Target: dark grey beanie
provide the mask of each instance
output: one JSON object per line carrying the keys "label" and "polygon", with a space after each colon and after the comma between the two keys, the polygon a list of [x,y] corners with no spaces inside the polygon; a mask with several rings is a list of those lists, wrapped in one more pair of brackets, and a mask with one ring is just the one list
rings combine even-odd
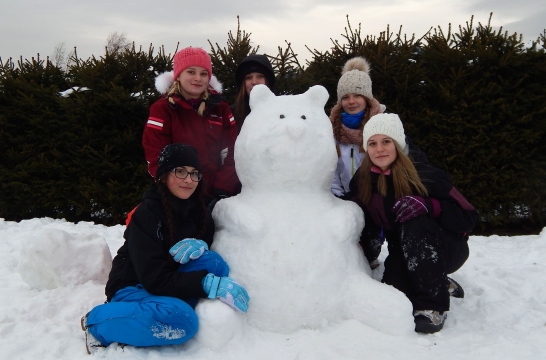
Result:
{"label": "dark grey beanie", "polygon": [[197,155],[197,151],[193,146],[180,143],[174,143],[166,146],[161,150],[158,160],[158,167],[156,173],[156,180],[165,173],[179,166],[190,166],[201,172],[201,164]]}

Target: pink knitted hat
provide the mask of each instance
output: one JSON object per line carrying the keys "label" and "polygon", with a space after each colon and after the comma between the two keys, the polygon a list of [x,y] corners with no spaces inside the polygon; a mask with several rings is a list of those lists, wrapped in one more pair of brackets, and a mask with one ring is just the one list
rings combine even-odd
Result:
{"label": "pink knitted hat", "polygon": [[197,48],[187,47],[177,52],[174,57],[174,80],[178,79],[180,73],[190,66],[198,66],[202,67],[207,70],[209,75],[209,80],[212,75],[212,66],[211,59],[209,55],[206,51],[201,48]]}

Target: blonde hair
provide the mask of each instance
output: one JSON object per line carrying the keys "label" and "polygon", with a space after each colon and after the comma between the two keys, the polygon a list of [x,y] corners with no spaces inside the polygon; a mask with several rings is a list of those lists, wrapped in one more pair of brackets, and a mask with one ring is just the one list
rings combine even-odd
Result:
{"label": "blonde hair", "polygon": [[[396,147],[397,157],[391,165],[391,170],[394,188],[394,196],[396,200],[402,196],[413,195],[428,196],[428,192],[421,180],[415,166],[409,157],[400,149],[399,145],[395,141]],[[363,204],[367,204],[371,201],[372,195],[371,168],[374,165],[370,158],[368,153],[362,161],[359,171],[358,192],[357,197]],[[387,196],[387,184],[385,174],[380,174],[377,184],[377,190],[383,196]]]}
{"label": "blonde hair", "polygon": [[[175,80],[171,86],[167,94],[169,103],[174,105],[175,103],[174,99],[172,99],[172,96],[176,94],[183,97],[181,90],[181,85],[179,81]],[[204,112],[206,108],[205,101],[209,98],[209,94],[208,90],[205,90],[201,95],[201,103],[198,108],[197,111],[200,116],[203,116]]]}

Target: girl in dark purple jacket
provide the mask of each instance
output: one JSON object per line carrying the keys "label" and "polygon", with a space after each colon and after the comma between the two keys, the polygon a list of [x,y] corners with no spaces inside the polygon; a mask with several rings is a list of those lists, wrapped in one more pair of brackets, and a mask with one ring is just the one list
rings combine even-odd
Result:
{"label": "girl in dark purple jacket", "polygon": [[387,240],[389,254],[386,259],[382,282],[393,286],[404,293],[412,303],[416,332],[433,333],[442,329],[449,307],[449,295],[463,297],[462,288],[446,275],[454,272],[462,266],[468,257],[468,234],[473,228],[477,220],[477,213],[474,208],[456,189],[445,172],[426,163],[414,162],[402,149],[406,148],[404,128],[397,114],[380,114],[372,117],[365,126],[363,132],[363,144],[367,153],[360,168],[351,181],[351,189],[365,213],[365,227],[360,240],[369,261],[373,262],[379,254],[383,240]]}

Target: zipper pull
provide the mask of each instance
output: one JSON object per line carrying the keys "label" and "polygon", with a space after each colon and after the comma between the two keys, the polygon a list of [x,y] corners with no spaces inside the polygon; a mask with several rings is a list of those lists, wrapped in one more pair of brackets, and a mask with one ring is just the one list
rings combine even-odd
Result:
{"label": "zipper pull", "polygon": [[352,159],[354,157],[354,153],[353,155],[354,149],[354,145],[351,149],[351,155],[350,155]]}

